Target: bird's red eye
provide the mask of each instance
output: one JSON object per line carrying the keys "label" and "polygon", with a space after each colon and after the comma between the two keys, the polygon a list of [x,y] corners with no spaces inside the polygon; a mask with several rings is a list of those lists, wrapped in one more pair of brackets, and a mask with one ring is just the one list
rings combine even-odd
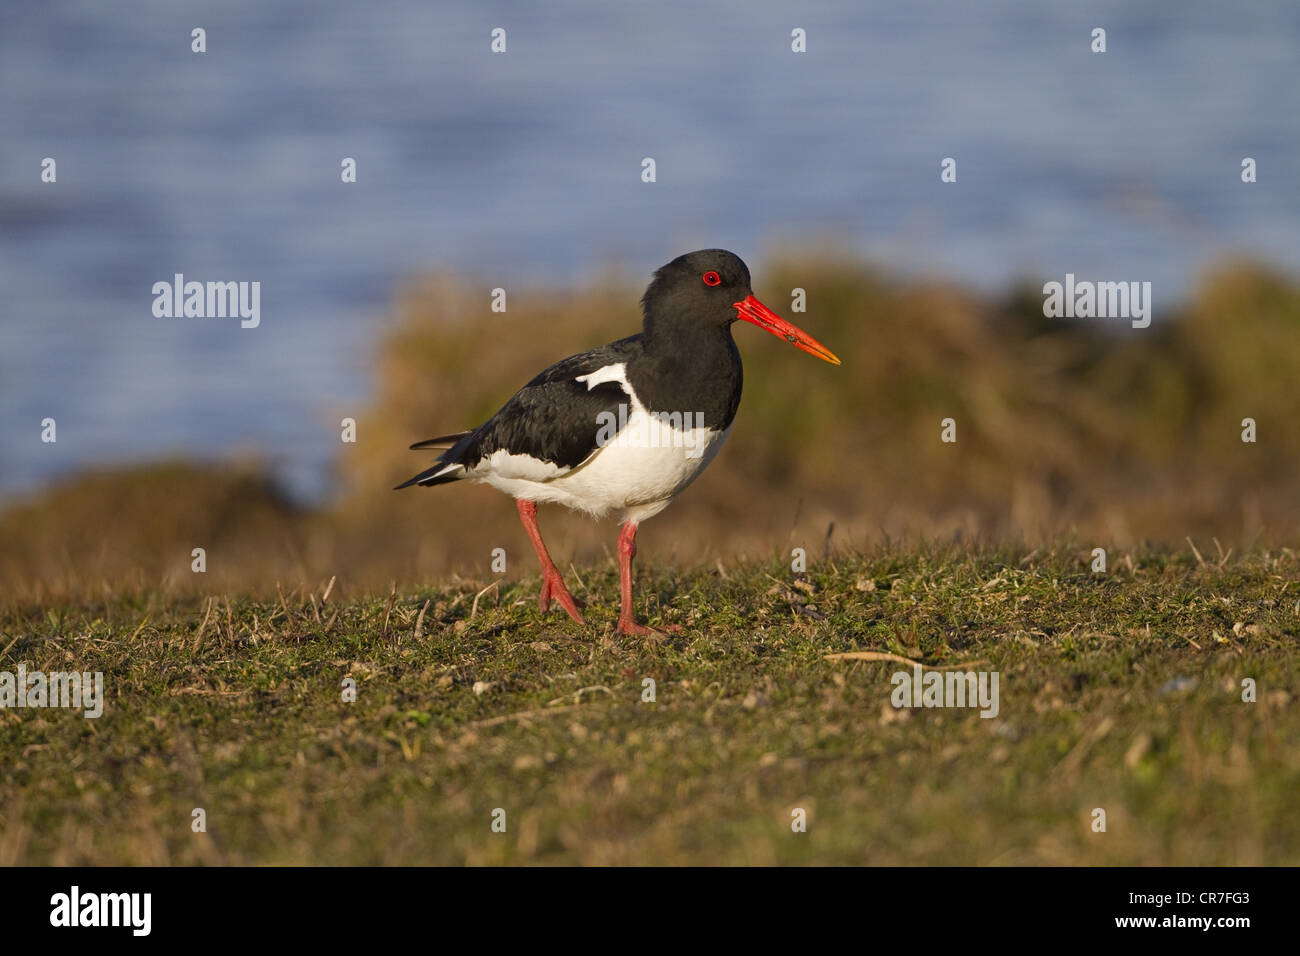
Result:
{"label": "bird's red eye", "polygon": [[718,286],[721,282],[721,278],[718,272],[714,271],[709,271],[703,274],[702,278],[705,284],[709,286]]}

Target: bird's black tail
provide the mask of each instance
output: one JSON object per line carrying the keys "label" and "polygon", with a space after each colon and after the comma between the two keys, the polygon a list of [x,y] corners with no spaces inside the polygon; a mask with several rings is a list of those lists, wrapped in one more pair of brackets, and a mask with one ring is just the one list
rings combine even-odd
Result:
{"label": "bird's black tail", "polygon": [[409,446],[410,450],[420,450],[438,448],[451,448],[461,440],[472,433],[471,431],[464,431],[417,442]]}
{"label": "bird's black tail", "polygon": [[473,432],[466,431],[417,442],[410,446],[411,450],[422,450],[440,448],[445,449],[432,466],[393,489],[398,490],[414,485],[429,486],[453,482],[462,479],[466,472],[459,458],[468,445]]}

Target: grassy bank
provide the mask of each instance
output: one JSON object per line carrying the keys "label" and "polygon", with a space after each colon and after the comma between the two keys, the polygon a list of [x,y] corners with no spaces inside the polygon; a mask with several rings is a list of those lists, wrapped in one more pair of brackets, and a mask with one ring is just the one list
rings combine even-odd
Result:
{"label": "grassy bank", "polygon": [[[1031,551],[889,547],[815,560],[803,575],[783,564],[726,562],[685,574],[652,559],[641,573],[643,613],[682,631],[646,641],[614,637],[617,571],[608,559],[568,572],[570,586],[588,601],[589,629],[535,610],[535,578],[458,580],[443,587],[359,593],[345,580],[257,600],[235,595],[102,594],[43,608],[10,604],[0,617],[0,668],[103,670],[108,701],[99,720],[57,710],[0,711],[0,863],[1032,863],[1235,864],[1300,862],[1300,710],[1296,709],[1297,555],[1290,551],[1221,555],[1212,548],[1113,551],[1106,574],[1090,573],[1088,548],[1071,544]],[[1001,674],[999,716],[984,720],[971,710],[892,708],[890,676],[907,664],[827,656],[865,651]],[[193,809],[206,810],[207,833],[191,832]],[[1257,702],[1241,701],[1243,677],[1257,682]],[[791,832],[794,809],[807,811],[807,833]],[[491,832],[494,809],[506,810],[506,833]],[[1093,808],[1106,810],[1106,832],[1092,831]],[[356,702],[342,701],[341,682],[356,680]],[[643,702],[646,678],[655,681],[655,702]]]}
{"label": "grassy bank", "polygon": [[[640,533],[642,554],[687,567],[712,567],[716,561],[765,560],[794,548],[868,550],[890,539],[1052,541],[1063,535],[1110,549],[1217,537],[1226,548],[1290,546],[1300,539],[1300,390],[1300,284],[1254,265],[1225,265],[1205,276],[1191,304],[1161,304],[1148,330],[1097,320],[1045,319],[1038,289],[993,298],[935,283],[886,281],[864,265],[806,253],[755,268],[756,293],[783,312],[795,287],[807,291],[808,312],[790,315],[843,357],[843,367],[828,367],[745,325],[735,331],[745,364],[745,391],[732,437],[705,475]],[[487,574],[496,548],[532,560],[512,506],[486,487],[390,490],[429,463],[433,455],[408,451],[409,443],[482,422],[536,371],[565,356],[638,329],[637,285],[609,283],[565,292],[512,288],[508,313],[491,313],[489,289],[441,276],[410,288],[376,339],[373,394],[366,406],[323,409],[319,429],[337,448],[338,496],[310,512],[291,506],[256,468],[221,462],[148,464],[78,476],[0,509],[0,598],[54,605],[124,591],[180,599],[214,592],[273,597],[275,583],[339,576],[366,590],[425,586],[452,573]],[[612,526],[546,513],[542,523],[556,558],[587,566],[607,558],[615,538]],[[342,418],[357,419],[356,443],[340,442]],[[206,549],[206,574],[190,572],[194,548]],[[1241,441],[1245,417],[1256,421],[1256,442]],[[956,442],[941,442],[941,422],[954,421]]]}

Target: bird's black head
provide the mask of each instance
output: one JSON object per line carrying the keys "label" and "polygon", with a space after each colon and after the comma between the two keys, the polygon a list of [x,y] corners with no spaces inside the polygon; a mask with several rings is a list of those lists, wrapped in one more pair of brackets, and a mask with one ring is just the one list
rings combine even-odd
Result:
{"label": "bird's black head", "polygon": [[738,316],[734,304],[752,295],[749,270],[739,257],[725,250],[711,249],[688,253],[678,257],[657,270],[641,302],[647,325],[679,327],[685,324],[723,326],[730,325]]}
{"label": "bird's black head", "polygon": [[749,269],[737,255],[723,249],[709,249],[684,254],[657,270],[642,300],[645,333],[648,340],[668,338],[684,342],[694,338],[702,329],[727,329],[737,318],[757,325],[803,350],[833,364],[841,364],[834,355],[814,339],[764,306],[752,293]]}

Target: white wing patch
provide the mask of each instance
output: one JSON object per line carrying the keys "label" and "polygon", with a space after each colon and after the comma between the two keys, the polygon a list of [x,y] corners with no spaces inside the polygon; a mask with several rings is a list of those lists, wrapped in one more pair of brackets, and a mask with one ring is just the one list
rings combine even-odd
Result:
{"label": "white wing patch", "polygon": [[623,387],[624,391],[630,394],[632,390],[626,378],[626,363],[615,363],[596,370],[590,373],[576,377],[575,381],[586,383],[588,390],[592,390],[596,385],[608,382],[614,382]]}

